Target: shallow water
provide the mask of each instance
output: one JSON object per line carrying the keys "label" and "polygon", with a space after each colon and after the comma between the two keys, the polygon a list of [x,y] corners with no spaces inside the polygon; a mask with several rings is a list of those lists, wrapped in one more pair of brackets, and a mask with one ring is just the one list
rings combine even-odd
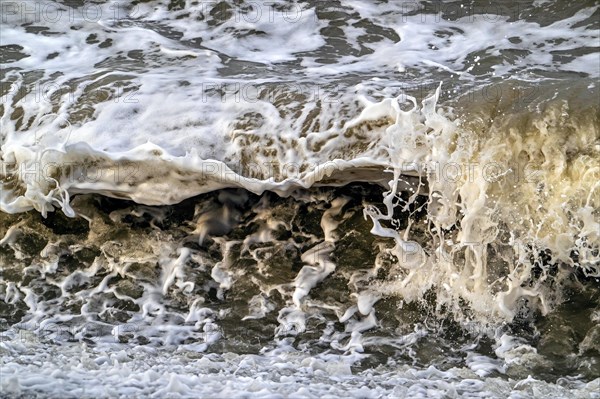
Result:
{"label": "shallow water", "polygon": [[0,311],[1,393],[8,397],[554,397],[600,398],[600,155],[598,81],[600,73],[598,3],[593,1],[574,4],[539,0],[511,2],[226,2],[172,1],[110,2],[6,2],[2,4],[0,94],[2,181],[0,195]]}

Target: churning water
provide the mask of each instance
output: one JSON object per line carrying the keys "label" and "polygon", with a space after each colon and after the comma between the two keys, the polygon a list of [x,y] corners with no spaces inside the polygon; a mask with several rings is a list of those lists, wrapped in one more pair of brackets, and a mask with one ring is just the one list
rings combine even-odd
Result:
{"label": "churning water", "polygon": [[0,170],[0,394],[5,397],[416,398],[484,397],[489,398],[600,398],[600,7],[596,1],[523,0],[507,1],[209,1],[182,0],[88,1],[2,1],[1,5]]}

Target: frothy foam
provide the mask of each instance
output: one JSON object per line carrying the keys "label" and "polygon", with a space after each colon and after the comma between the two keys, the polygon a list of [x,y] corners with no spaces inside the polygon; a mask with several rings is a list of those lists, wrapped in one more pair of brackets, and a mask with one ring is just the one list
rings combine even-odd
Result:
{"label": "frothy foam", "polygon": [[[100,4],[97,19],[76,8],[65,17],[51,20],[3,4],[3,60],[0,149],[2,158],[0,260],[2,264],[3,362],[12,377],[2,380],[3,390],[15,394],[38,390],[40,369],[20,364],[37,348],[52,352],[51,341],[83,355],[71,370],[76,376],[51,373],[49,392],[67,379],[76,393],[87,394],[75,381],[102,373],[118,376],[116,392],[94,386],[89,395],[186,395],[192,393],[318,396],[329,387],[332,395],[420,397],[449,391],[457,395],[516,396],[546,391],[552,396],[574,393],[593,398],[597,372],[596,283],[600,273],[598,91],[596,4],[545,17],[539,7],[559,7],[553,1],[481,10],[411,2],[411,9],[386,2],[376,6],[349,1],[340,6],[308,2],[257,9],[254,3],[157,2],[128,5]],[[590,383],[575,379],[548,385],[536,378],[556,379],[543,370],[554,361]],[[322,379],[323,385],[310,392],[298,384],[284,387],[299,368],[307,379]],[[204,382],[226,383],[212,373],[221,366],[232,383],[224,389]],[[256,368],[265,378],[258,384],[244,371]],[[552,320],[560,315],[578,330]],[[148,368],[173,372],[160,378]],[[556,343],[568,336],[568,352]],[[161,352],[160,347],[175,348],[174,356]],[[376,386],[357,388],[373,377]],[[156,351],[160,364],[147,364]],[[149,381],[147,390],[135,380]]]}

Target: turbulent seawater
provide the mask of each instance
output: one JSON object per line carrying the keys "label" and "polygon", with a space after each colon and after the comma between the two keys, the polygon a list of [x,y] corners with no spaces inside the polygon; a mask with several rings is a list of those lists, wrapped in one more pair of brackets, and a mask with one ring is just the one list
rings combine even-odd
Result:
{"label": "turbulent seawater", "polygon": [[168,398],[455,398],[600,398],[600,7],[597,1],[273,1],[2,1],[0,35],[0,177],[0,397]]}

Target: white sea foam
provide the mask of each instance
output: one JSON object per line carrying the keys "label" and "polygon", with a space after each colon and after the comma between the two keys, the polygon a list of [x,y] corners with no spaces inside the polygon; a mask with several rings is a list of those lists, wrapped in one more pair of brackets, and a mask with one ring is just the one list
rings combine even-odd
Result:
{"label": "white sea foam", "polygon": [[[122,350],[110,347],[92,348],[79,344],[64,345],[59,351],[50,347],[40,352],[41,346],[17,345],[4,339],[1,347],[3,372],[2,391],[9,395],[22,395],[43,389],[47,396],[105,398],[118,396],[129,397],[198,397],[209,396],[242,398],[247,397],[271,398],[275,397],[320,398],[350,397],[360,398],[401,397],[422,398],[441,397],[522,398],[534,398],[541,394],[554,397],[598,398],[598,380],[587,383],[572,382],[561,385],[549,384],[531,377],[521,380],[508,380],[497,378],[482,379],[469,369],[455,369],[440,371],[433,367],[424,370],[390,364],[379,369],[350,373],[349,365],[353,360],[346,356],[321,355],[314,357],[292,351],[263,355],[212,354],[199,357],[183,349],[174,353],[141,347]],[[482,370],[485,360],[472,359],[480,365],[470,365],[476,370]],[[52,358],[53,367],[47,367],[46,357]]]}
{"label": "white sea foam", "polygon": [[[507,333],[496,337],[493,354],[467,353],[464,367],[444,371],[390,363],[377,369],[353,370],[374,346],[387,344],[414,361],[413,347],[428,335],[424,329],[383,337],[368,335],[384,324],[378,309],[386,297],[401,298],[401,304],[413,304],[434,293],[437,313],[451,313],[455,321],[485,335],[524,310],[549,314],[564,300],[560,287],[574,277],[600,278],[598,127],[595,81],[598,76],[598,31],[592,26],[597,4],[543,22],[510,9],[500,16],[487,9],[430,9],[427,2],[405,4],[346,1],[341,6],[295,3],[288,6],[199,2],[187,1],[96,5],[97,17],[82,14],[77,8],[55,20],[46,14],[24,13],[20,3],[3,4],[2,45],[3,57],[0,209],[8,214],[36,210],[45,217],[56,209],[88,219],[91,231],[85,243],[74,243],[52,236],[23,272],[39,273],[61,299],[82,304],[79,313],[61,311],[35,287],[2,281],[0,288],[5,304],[28,309],[23,323],[2,333],[2,391],[14,395],[33,393],[97,397],[127,396],[328,397],[496,397],[575,396],[597,398],[598,381],[552,384],[522,376],[522,369],[547,365],[531,345]],[[109,222],[85,205],[85,193],[101,194],[147,205],[175,204],[193,196],[226,188],[242,188],[257,195],[267,191],[322,205],[316,231],[298,233],[308,244],[276,240],[279,231],[292,229],[290,218],[275,217],[266,196],[251,210],[259,228],[239,240],[225,237],[241,220],[248,194],[221,192],[213,204],[197,206],[192,224],[172,236],[157,227],[168,217],[151,206],[112,212],[108,218],[116,226],[129,217],[150,219],[153,234],[139,233],[126,240],[108,238]],[[196,292],[215,290],[215,300],[222,301],[248,279],[261,288],[250,300],[244,322],[275,317],[274,343],[258,355],[202,354],[224,341],[221,325],[231,309],[214,307]],[[352,197],[324,198],[301,189],[319,186],[338,186],[355,182],[373,182],[387,190],[379,206],[365,203],[363,214],[372,224],[374,263],[361,266],[337,260],[343,225],[355,214],[346,209]],[[18,238],[33,233],[24,220],[7,228],[0,246],[11,253],[16,264],[30,259]],[[315,292],[336,274],[347,277],[349,294],[345,302],[317,300]],[[301,265],[292,276],[281,277],[269,269],[268,259],[286,250],[297,251]],[[90,264],[64,275],[62,256],[97,243],[100,253]],[[294,348],[292,339],[311,333],[315,319],[325,324],[318,342],[329,348],[315,355]],[[48,331],[51,326],[73,326],[55,339],[62,349],[38,342],[26,343],[15,333]],[[179,241],[183,234],[200,246],[212,239],[222,258],[218,260]],[[396,213],[420,204],[426,215],[420,223],[411,215],[402,229]],[[126,322],[113,307],[118,300],[135,308]],[[133,330],[149,344],[115,344]],[[174,291],[183,298],[184,311],[175,311],[167,300]],[[237,264],[240,252],[259,270],[254,275]],[[126,284],[114,285],[117,279],[135,279],[142,291]],[[93,336],[95,347],[67,342]],[[593,351],[594,331],[585,336],[583,347]],[[537,1],[530,12],[555,3]],[[46,2],[53,10],[69,6]],[[505,378],[514,371],[520,381]],[[390,276],[376,279],[381,270]]]}

